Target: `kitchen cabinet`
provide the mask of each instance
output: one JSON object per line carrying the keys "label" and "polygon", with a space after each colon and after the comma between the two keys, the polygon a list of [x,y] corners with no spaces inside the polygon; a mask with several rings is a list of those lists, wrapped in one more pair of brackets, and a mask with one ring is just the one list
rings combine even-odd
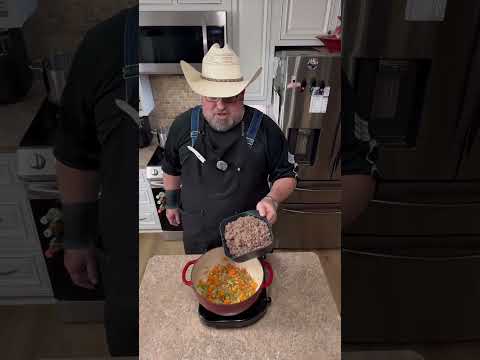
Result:
{"label": "kitchen cabinet", "polygon": [[53,294],[45,262],[42,254],[42,250],[36,233],[35,226],[30,207],[25,190],[17,181],[14,168],[14,155],[7,155],[1,154],[0,163],[2,186],[0,194],[0,304],[35,303],[48,303],[53,301]]}
{"label": "kitchen cabinet", "polygon": [[318,46],[322,44],[315,36],[321,34],[325,34],[329,31],[333,31],[338,24],[338,17],[341,13],[341,0],[285,0],[273,2],[272,13],[272,19],[277,19],[272,22],[273,45],[278,46]]}
{"label": "kitchen cabinet", "polygon": [[52,297],[52,292],[48,275],[42,254],[32,255],[17,255],[0,256],[0,302],[5,303],[5,298],[26,297]]}
{"label": "kitchen cabinet", "polygon": [[259,76],[247,89],[245,95],[245,100],[248,105],[262,104],[266,100],[267,94],[268,64],[270,56],[270,38],[271,4],[272,0],[263,0],[252,2],[235,0],[232,7],[233,37],[234,51],[239,55],[241,63],[241,68],[244,76],[249,77],[255,72],[258,67],[262,67],[262,71]]}
{"label": "kitchen cabinet", "polygon": [[162,230],[156,206],[155,204],[156,200],[153,195],[152,190],[146,178],[145,170],[141,169],[139,172],[139,231],[141,232],[162,231]]}
{"label": "kitchen cabinet", "polygon": [[187,11],[222,10],[230,11],[231,7],[231,0],[139,0],[139,7],[140,11]]}
{"label": "kitchen cabinet", "polygon": [[0,191],[0,252],[3,255],[7,253],[39,253],[41,249],[37,239],[35,229],[28,202],[26,198],[25,193],[22,187],[18,185],[4,188]]}

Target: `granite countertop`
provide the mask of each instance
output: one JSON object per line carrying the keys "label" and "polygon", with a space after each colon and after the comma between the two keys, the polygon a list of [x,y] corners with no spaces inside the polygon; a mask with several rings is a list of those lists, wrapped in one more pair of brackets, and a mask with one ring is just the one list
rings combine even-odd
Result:
{"label": "granite countertop", "polygon": [[17,103],[8,105],[0,105],[0,152],[15,152],[17,149],[22,138],[37,112],[46,96],[45,88],[42,81],[38,80],[34,81],[33,85],[26,97],[21,101]]}
{"label": "granite countertop", "polygon": [[145,359],[314,359],[340,359],[340,318],[322,266],[317,256],[311,252],[281,252],[266,257],[273,267],[275,276],[268,293],[272,300],[265,316],[256,323],[248,327],[239,329],[216,329],[205,326],[201,323],[197,312],[198,303],[191,289],[182,283],[180,279],[181,270],[186,262],[199,256],[185,255],[161,255],[152,257],[148,263],[140,288],[139,330],[140,342],[140,358]]}

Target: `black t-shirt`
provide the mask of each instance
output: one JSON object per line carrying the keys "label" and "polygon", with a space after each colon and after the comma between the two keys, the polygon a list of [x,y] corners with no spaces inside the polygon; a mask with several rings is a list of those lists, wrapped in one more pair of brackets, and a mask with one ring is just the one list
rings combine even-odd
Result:
{"label": "black t-shirt", "polygon": [[[294,163],[291,156],[289,158],[288,145],[286,139],[280,128],[271,118],[264,114],[255,141],[255,146],[261,147],[265,155],[268,166],[269,181],[272,183],[278,179],[283,178],[296,178]],[[191,126],[190,122],[192,109],[191,109],[177,116],[170,129],[165,147],[165,156],[162,163],[162,170],[169,175],[180,176],[182,172],[183,156],[188,156],[188,151],[181,151],[191,144],[190,130]],[[201,114],[200,117],[204,125],[205,135],[214,149],[221,151],[228,148],[241,137],[242,129],[242,122],[244,122],[244,131],[247,132],[252,116],[254,109],[245,105],[245,112],[241,123],[226,132],[220,132],[216,131],[210,127]],[[205,154],[207,158],[209,154]]]}
{"label": "black t-shirt", "polygon": [[[122,71],[124,64],[124,33],[127,9],[119,13],[88,31],[76,53],[71,68],[68,80],[62,98],[61,116],[58,127],[54,150],[55,157],[67,166],[83,170],[96,170],[99,166],[99,156],[101,147],[112,131],[126,115],[115,105],[115,99],[125,99],[125,82],[122,76]],[[133,99],[130,103],[135,107],[139,100]]]}

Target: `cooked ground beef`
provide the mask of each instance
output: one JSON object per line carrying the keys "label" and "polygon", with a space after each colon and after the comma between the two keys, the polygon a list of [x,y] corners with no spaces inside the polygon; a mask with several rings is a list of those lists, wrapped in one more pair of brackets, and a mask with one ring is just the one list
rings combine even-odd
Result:
{"label": "cooked ground beef", "polygon": [[267,224],[261,220],[253,216],[244,216],[246,217],[241,217],[225,225],[225,240],[231,254],[236,257],[270,245],[272,241],[270,237],[270,232]]}

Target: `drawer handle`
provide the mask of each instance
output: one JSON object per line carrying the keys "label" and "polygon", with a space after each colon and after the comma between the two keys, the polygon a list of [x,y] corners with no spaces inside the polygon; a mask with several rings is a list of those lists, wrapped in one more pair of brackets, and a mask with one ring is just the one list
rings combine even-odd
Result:
{"label": "drawer handle", "polygon": [[18,270],[16,269],[11,269],[13,270],[1,271],[0,272],[0,276],[6,276],[14,274],[18,272]]}
{"label": "drawer handle", "polygon": [[285,208],[281,208],[280,211],[282,211],[295,214],[307,214],[311,215],[328,214],[339,214],[342,212],[338,211],[329,211],[321,210],[316,212],[308,211],[294,210]]}
{"label": "drawer handle", "polygon": [[480,206],[480,202],[462,203],[447,204],[443,203],[425,203],[403,202],[394,201],[378,200],[370,200],[370,203],[379,204],[389,205],[404,206],[426,207],[433,207],[431,206],[440,207],[449,207],[470,206]]}
{"label": "drawer handle", "polygon": [[321,189],[312,189],[296,187],[295,190],[309,192],[318,192],[333,191],[337,191],[341,189],[337,186],[329,188],[325,187]]}
{"label": "drawer handle", "polygon": [[399,255],[365,251],[355,250],[343,248],[342,253],[375,257],[390,259],[409,260],[435,261],[457,260],[470,259],[475,259],[480,258],[480,255],[476,254],[455,256],[443,256],[431,257],[419,256]]}

